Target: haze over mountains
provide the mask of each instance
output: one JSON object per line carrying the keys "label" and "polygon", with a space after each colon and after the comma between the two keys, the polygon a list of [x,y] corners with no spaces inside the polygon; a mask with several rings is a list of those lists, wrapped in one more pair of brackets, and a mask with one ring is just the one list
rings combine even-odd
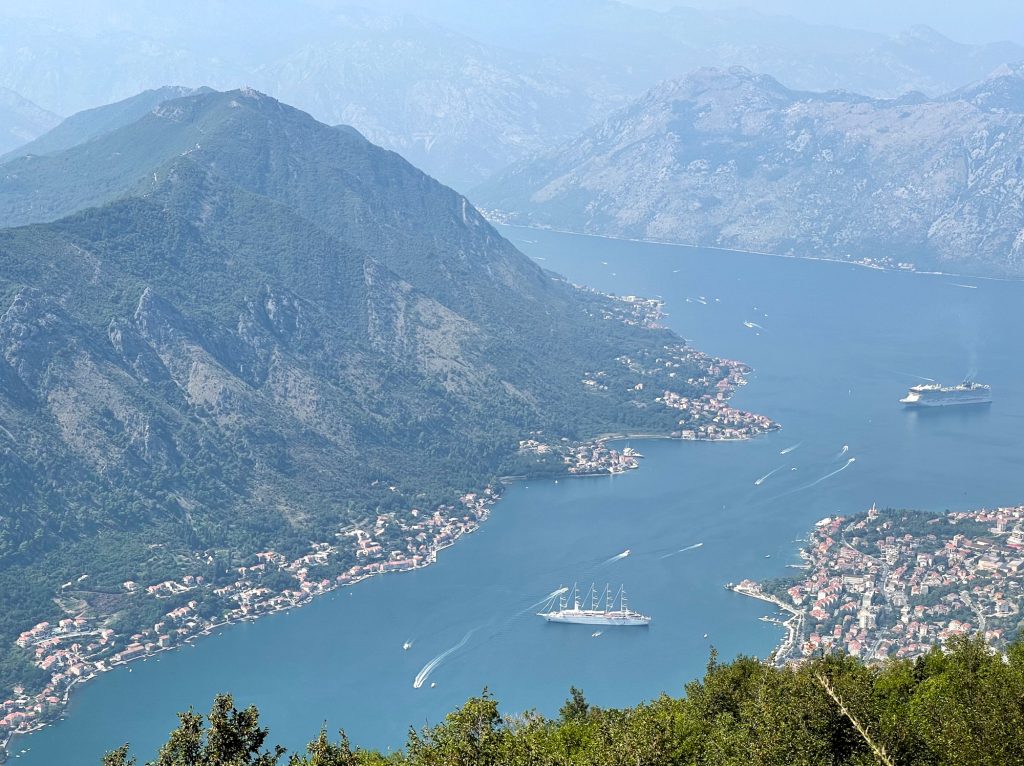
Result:
{"label": "haze over mountains", "polygon": [[60,121],[59,117],[29,101],[13,91],[0,87],[0,157],[6,152],[28,142],[56,126]]}
{"label": "haze over mountains", "polygon": [[352,124],[371,140],[398,151],[427,172],[465,191],[502,167],[569,138],[664,79],[677,78],[698,67],[742,65],[774,76],[793,88],[820,90],[839,88],[888,98],[915,89],[934,96],[978,79],[1000,64],[1024,59],[1024,49],[1012,43],[961,45],[923,26],[895,36],[807,24],[794,19],[742,11],[677,8],[661,12],[603,0],[469,4],[455,0],[427,4],[390,0],[366,8],[350,2],[252,3],[242,19],[222,5],[189,0],[170,9],[153,4],[110,11],[85,3],[58,3],[47,17],[27,6],[0,8],[0,84],[58,114],[70,114],[170,84],[231,88],[245,82],[307,110],[323,122]]}
{"label": "haze over mountains", "polygon": [[819,93],[791,90],[773,78],[743,69],[705,69],[662,85],[569,142],[513,168],[482,186],[473,196],[482,206],[511,213],[514,220],[599,234],[806,256],[912,263],[919,267],[997,276],[1024,275],[1024,69],[1005,66],[978,83],[932,99],[917,94],[887,101],[841,92]]}

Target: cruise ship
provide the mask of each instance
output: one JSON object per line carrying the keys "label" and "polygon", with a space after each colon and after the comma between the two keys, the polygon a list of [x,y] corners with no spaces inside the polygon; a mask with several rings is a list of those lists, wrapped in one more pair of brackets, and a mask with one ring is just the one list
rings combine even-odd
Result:
{"label": "cruise ship", "polygon": [[911,387],[906,396],[898,401],[908,407],[916,408],[929,407],[940,407],[962,405],[979,405],[991,403],[991,391],[990,386],[966,380],[957,386],[944,387],[937,383],[922,384]]}
{"label": "cruise ship", "polygon": [[[581,603],[579,587],[574,583],[570,593],[563,590],[560,597],[553,597],[538,614],[546,620],[552,622],[607,626],[647,626],[651,621],[651,617],[631,610],[628,606],[624,587],[620,587],[614,597],[608,586],[600,593],[593,584]],[[585,605],[589,602],[589,608]]]}

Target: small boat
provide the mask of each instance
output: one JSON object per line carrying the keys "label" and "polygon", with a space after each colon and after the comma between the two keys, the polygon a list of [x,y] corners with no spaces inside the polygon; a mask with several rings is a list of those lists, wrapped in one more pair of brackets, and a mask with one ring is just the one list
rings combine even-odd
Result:
{"label": "small boat", "polygon": [[403,643],[402,647],[404,651],[408,651],[411,647],[412,646],[412,642],[407,640]]}

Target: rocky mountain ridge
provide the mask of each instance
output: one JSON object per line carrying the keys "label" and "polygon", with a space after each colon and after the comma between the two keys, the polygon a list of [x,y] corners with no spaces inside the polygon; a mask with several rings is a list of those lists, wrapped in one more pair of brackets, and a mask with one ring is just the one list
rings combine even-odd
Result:
{"label": "rocky mountain ridge", "polygon": [[684,79],[666,82],[571,141],[507,171],[472,194],[477,203],[516,221],[598,234],[793,255],[823,257],[994,276],[1024,277],[1024,68],[1004,66],[980,82],[934,99],[913,93],[896,99],[876,99],[840,91],[817,93],[791,90],[772,78],[742,69],[700,69]]}
{"label": "rocky mountain ridge", "polygon": [[464,191],[507,165],[568,139],[664,78],[675,78],[696,67],[741,65],[771,74],[796,88],[818,90],[841,88],[885,98],[916,90],[934,96],[976,80],[1002,62],[1024,60],[1024,48],[1010,42],[964,45],[923,26],[892,36],[811,24],[750,10],[675,8],[661,13],[607,0],[566,0],[560,3],[495,1],[469,10],[464,3],[382,0],[371,8],[314,0],[249,8],[242,19],[223,5],[187,0],[173,9],[121,7],[117,14],[93,14],[73,3],[63,3],[59,15],[51,9],[0,7],[0,84],[61,115],[92,108],[172,83],[229,89],[245,82],[309,111],[322,122],[351,124],[372,140],[401,153],[421,168]]}
{"label": "rocky mountain ridge", "polygon": [[58,124],[60,120],[58,116],[40,107],[11,90],[0,86],[0,155],[38,137]]}

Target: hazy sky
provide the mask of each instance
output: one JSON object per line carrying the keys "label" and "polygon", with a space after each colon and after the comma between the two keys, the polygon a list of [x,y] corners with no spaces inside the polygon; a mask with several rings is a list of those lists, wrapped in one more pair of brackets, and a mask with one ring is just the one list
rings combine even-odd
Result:
{"label": "hazy sky", "polygon": [[752,8],[761,12],[789,15],[814,23],[825,23],[889,33],[894,33],[916,24],[926,24],[957,41],[979,43],[1006,40],[1024,44],[1024,2],[1009,0],[879,0],[714,0],[624,0],[633,4],[661,8],[674,5],[711,8]]}
{"label": "hazy sky", "polygon": [[[826,23],[893,34],[914,24],[928,24],[956,41],[977,43],[1010,40],[1024,45],[1024,0],[675,0],[619,0],[634,5],[659,8],[675,5],[711,8],[750,8],[761,12],[792,16],[812,23]],[[150,5],[162,12],[174,7],[172,3],[135,0],[126,4],[123,0],[0,0],[0,16],[23,12],[52,19],[80,15],[87,9],[86,17],[109,17],[120,8],[138,8]],[[304,3],[329,7],[353,4],[372,8],[380,4],[372,0],[273,0],[282,3],[294,2],[298,14]],[[432,6],[443,6],[450,12],[453,0],[418,0],[397,4],[415,8],[417,13],[430,18]],[[245,13],[252,0],[210,0],[208,4],[228,13]],[[488,5],[489,0],[465,0],[477,12]],[[394,0],[382,0],[383,6],[393,4]]]}

